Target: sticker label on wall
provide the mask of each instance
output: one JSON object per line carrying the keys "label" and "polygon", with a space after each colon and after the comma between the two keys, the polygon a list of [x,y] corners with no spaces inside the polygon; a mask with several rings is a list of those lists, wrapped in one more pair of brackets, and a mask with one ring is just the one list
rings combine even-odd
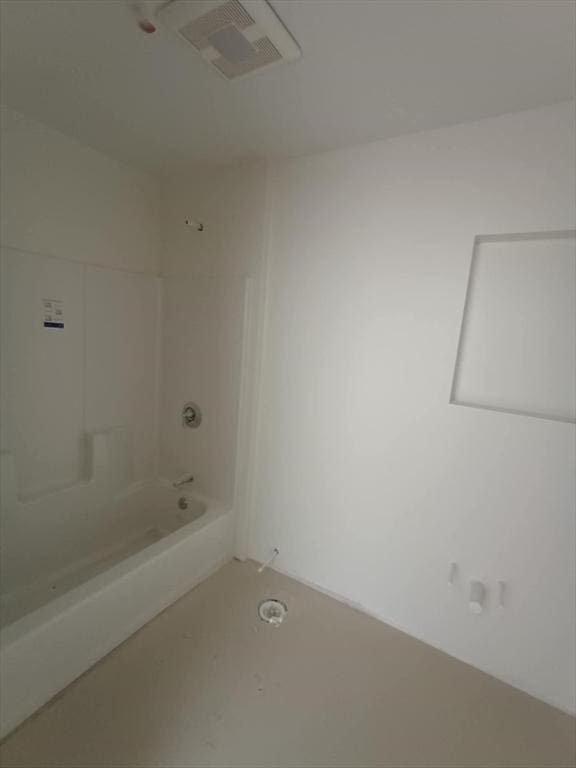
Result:
{"label": "sticker label on wall", "polygon": [[43,325],[47,328],[57,328],[61,329],[64,328],[63,302],[62,300],[48,299],[43,299],[43,314],[44,320]]}

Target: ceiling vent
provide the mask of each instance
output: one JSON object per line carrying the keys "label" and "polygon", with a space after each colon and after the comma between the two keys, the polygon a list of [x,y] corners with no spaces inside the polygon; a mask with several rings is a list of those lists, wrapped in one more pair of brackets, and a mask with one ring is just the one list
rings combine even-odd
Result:
{"label": "ceiling vent", "polygon": [[157,17],[162,24],[176,32],[199,53],[227,80],[235,79],[269,66],[294,60],[301,55],[299,47],[270,6],[264,0],[173,0],[159,10]]}

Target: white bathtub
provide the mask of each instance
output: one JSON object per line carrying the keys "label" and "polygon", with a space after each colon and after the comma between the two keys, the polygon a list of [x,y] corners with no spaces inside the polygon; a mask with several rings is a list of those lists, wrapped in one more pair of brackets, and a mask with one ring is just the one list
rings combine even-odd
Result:
{"label": "white bathtub", "polygon": [[[2,596],[5,625],[0,632],[0,672],[2,679],[0,709],[0,736],[5,735],[93,664],[162,610],[231,558],[233,528],[231,512],[210,499],[163,485],[148,484],[120,494],[95,516],[78,511],[72,519],[81,521],[91,535],[81,537],[70,547],[70,518],[64,515],[67,540],[62,542],[60,555],[53,548],[59,541],[43,542],[41,563],[30,556],[22,568],[8,559],[5,575],[7,590]],[[31,502],[18,504],[7,517],[4,536],[7,551],[19,551],[15,537],[26,534],[26,516],[38,518],[38,509]],[[86,524],[88,519],[98,519],[98,531]],[[178,499],[186,498],[187,509],[179,509]],[[20,528],[10,524],[17,520]]]}

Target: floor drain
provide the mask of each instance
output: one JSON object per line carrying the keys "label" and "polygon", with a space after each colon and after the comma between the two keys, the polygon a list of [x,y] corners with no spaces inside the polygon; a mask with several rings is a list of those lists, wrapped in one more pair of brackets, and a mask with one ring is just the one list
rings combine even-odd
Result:
{"label": "floor drain", "polygon": [[268,599],[261,602],[258,608],[258,613],[261,620],[267,623],[277,626],[283,622],[287,612],[287,606],[283,603],[274,599]]}

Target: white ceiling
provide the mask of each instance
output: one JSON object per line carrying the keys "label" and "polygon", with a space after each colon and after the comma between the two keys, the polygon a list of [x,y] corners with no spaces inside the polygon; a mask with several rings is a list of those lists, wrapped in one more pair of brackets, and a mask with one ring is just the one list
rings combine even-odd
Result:
{"label": "white ceiling", "polygon": [[222,165],[267,157],[276,158],[310,153],[562,101],[575,97],[575,4],[570,0],[273,0],[272,5],[302,47],[303,57],[297,62],[235,82],[224,82],[187,44],[163,30],[149,37],[140,31],[125,0],[0,0],[1,20],[2,102],[113,156],[152,171],[182,170],[199,164]]}

